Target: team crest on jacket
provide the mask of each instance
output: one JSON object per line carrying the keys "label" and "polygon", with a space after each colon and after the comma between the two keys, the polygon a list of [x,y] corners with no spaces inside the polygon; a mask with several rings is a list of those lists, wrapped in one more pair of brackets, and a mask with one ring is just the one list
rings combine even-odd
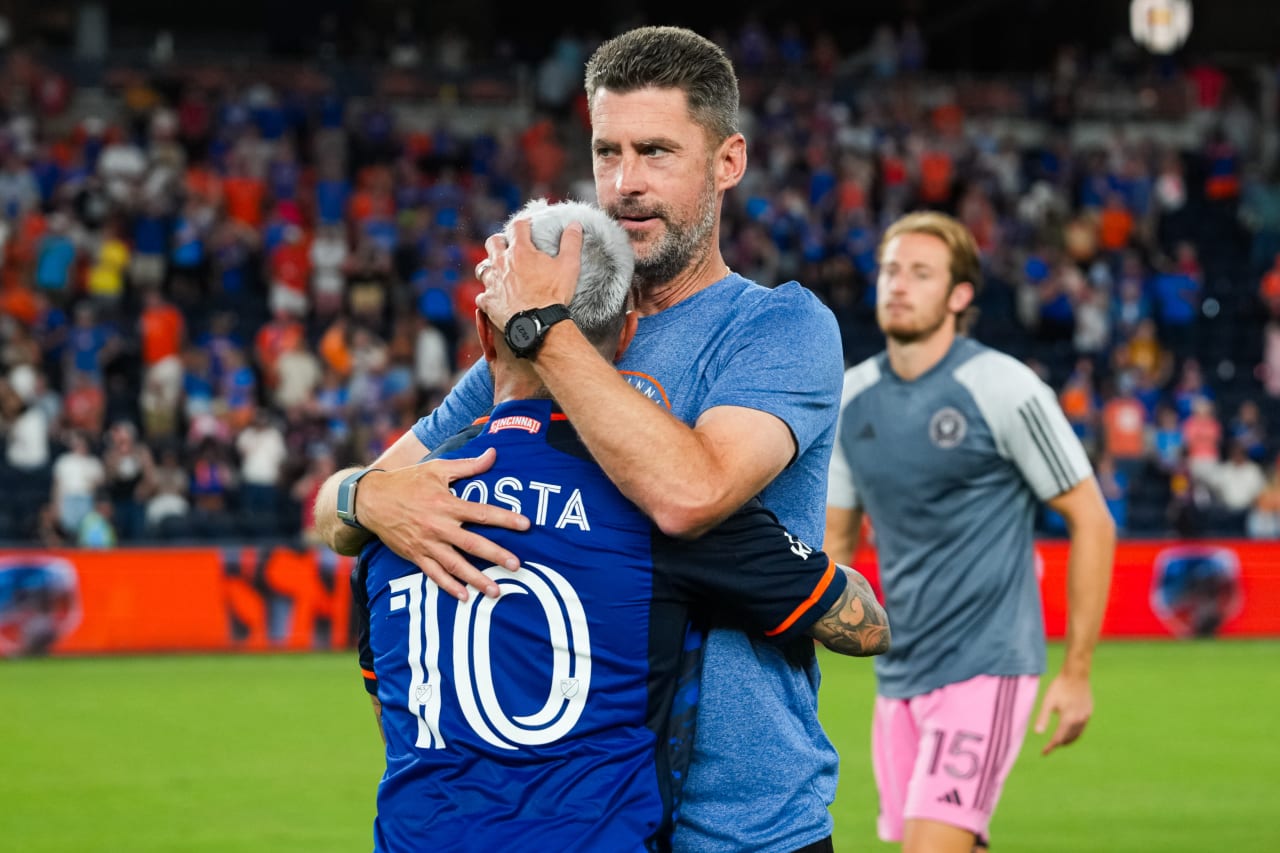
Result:
{"label": "team crest on jacket", "polygon": [[933,414],[929,424],[929,436],[932,443],[942,449],[950,449],[959,445],[963,440],[967,431],[967,422],[963,414],[953,407],[946,407]]}

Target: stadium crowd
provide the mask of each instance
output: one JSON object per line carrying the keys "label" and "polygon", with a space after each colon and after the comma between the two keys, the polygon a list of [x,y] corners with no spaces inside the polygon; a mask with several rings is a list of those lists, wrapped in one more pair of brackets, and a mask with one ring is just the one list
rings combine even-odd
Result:
{"label": "stadium crowd", "polygon": [[[386,47],[384,77],[367,92],[353,92],[320,64],[240,69],[173,62],[112,69],[106,102],[84,100],[69,76],[31,51],[9,50],[0,73],[0,481],[0,541],[100,546],[121,542],[308,537],[313,494],[332,471],[371,459],[432,407],[480,353],[471,323],[483,240],[529,197],[591,198],[588,132],[579,78],[592,41],[566,34],[529,68],[529,91],[481,85],[456,90],[480,99],[524,98],[528,119],[470,131],[405,121],[403,108],[433,76],[482,82],[470,63],[481,48],[450,32],[430,45],[400,31]],[[1027,361],[1059,392],[1063,409],[1089,450],[1118,525],[1129,534],[1280,536],[1279,436],[1267,429],[1280,415],[1280,184],[1258,101],[1222,69],[1190,57],[1150,59],[1128,49],[1088,56],[1066,47],[1033,79],[994,75],[964,79],[928,73],[926,40],[912,24],[881,28],[856,52],[786,26],[775,33],[753,20],[720,34],[742,76],[743,122],[755,168],[726,201],[723,252],[733,268],[762,283],[797,279],[819,294],[839,318],[849,364],[882,348],[873,313],[879,230],[904,211],[925,206],[956,214],[978,237],[987,278],[974,335]],[[1108,98],[1134,106],[1100,118],[1097,109]],[[1044,516],[1043,533],[1063,533],[1061,520]]]}

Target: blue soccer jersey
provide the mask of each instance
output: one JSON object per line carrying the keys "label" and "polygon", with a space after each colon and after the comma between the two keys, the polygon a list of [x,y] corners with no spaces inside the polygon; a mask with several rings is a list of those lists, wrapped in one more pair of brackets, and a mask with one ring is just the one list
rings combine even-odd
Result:
{"label": "blue soccer jersey", "polygon": [[698,693],[698,648],[691,616],[734,623],[776,644],[795,640],[837,601],[847,582],[831,561],[785,531],[770,512],[755,503],[694,543],[664,537],[609,481],[549,400],[510,402],[438,449],[433,456],[466,457],[497,447],[497,463],[482,475],[453,484],[458,496],[519,511],[533,522],[525,533],[486,528],[483,534],[522,556],[521,570],[486,569],[502,589],[497,600],[473,594],[465,604],[443,593],[414,566],[375,541],[363,551],[352,581],[360,616],[360,655],[368,689],[381,701],[387,768],[378,790],[375,850],[621,850],[668,849],[689,753]]}
{"label": "blue soccer jersey", "polygon": [[[844,367],[838,326],[830,310],[811,292],[793,281],[770,290],[734,274],[639,322],[635,337],[617,365],[633,386],[690,426],[715,406],[736,406],[768,412],[786,423],[796,441],[796,458],[761,492],[761,499],[789,530],[808,542],[820,544],[823,532],[828,463],[832,449]],[[828,837],[834,826],[829,807],[836,793],[838,757],[816,715],[820,671],[811,647],[780,649],[734,629],[716,627],[707,636],[694,756],[675,843],[681,853],[787,853]],[[433,448],[490,408],[493,390],[486,362],[480,361],[465,374],[437,409],[414,425],[413,432],[427,448]]]}

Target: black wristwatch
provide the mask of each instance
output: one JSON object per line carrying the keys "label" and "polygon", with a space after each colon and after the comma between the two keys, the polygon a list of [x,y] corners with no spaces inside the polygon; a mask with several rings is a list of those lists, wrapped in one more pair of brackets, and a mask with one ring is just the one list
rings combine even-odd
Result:
{"label": "black wristwatch", "polygon": [[358,521],[355,511],[357,484],[368,473],[385,470],[371,467],[354,472],[343,480],[338,488],[336,503],[337,505],[336,513],[339,519],[346,525],[360,529],[366,529]]}
{"label": "black wristwatch", "polygon": [[548,330],[556,323],[570,318],[569,308],[562,304],[555,304],[546,307],[518,312],[509,319],[504,332],[504,338],[507,345],[518,358],[532,358],[539,349]]}

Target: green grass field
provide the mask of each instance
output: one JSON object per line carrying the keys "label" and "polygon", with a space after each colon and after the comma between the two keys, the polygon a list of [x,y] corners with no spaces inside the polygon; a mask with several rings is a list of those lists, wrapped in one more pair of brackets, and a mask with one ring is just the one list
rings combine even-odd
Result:
{"label": "green grass field", "polygon": [[[36,853],[47,851],[312,851],[368,851],[381,745],[351,655],[318,654],[11,661],[0,663],[0,849]],[[1109,643],[1100,648],[1095,666],[1096,717],[1081,743],[1043,759],[1038,753],[1045,736],[1030,736],[991,828],[996,851],[1196,851],[1280,851],[1280,713],[1280,641],[1192,643]],[[822,718],[844,761],[835,804],[837,851],[892,851],[874,836],[875,799],[868,758],[868,731],[873,681],[869,662],[823,655]]]}

